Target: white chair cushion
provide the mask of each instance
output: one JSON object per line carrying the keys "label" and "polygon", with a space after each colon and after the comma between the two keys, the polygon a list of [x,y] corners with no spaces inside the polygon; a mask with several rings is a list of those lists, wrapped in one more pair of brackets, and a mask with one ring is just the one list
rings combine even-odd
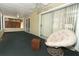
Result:
{"label": "white chair cushion", "polygon": [[74,33],[75,32],[73,32],[69,30],[61,30],[59,31],[54,33],[50,35],[45,43],[47,46],[56,47],[65,47],[70,46],[76,43],[76,37]]}

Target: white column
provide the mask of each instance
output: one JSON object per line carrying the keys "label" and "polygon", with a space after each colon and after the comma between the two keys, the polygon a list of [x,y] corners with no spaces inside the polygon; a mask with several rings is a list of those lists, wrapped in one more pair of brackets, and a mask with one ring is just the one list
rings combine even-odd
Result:
{"label": "white column", "polygon": [[77,43],[75,47],[75,50],[79,52],[79,11],[78,14],[78,18],[77,22],[76,31]]}

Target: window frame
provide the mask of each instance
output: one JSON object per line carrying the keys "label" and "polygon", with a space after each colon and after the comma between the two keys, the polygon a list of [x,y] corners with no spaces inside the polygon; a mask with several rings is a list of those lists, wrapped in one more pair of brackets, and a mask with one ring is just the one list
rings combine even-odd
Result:
{"label": "window frame", "polygon": [[70,6],[74,4],[77,4],[75,3],[66,3],[68,4],[64,4],[59,6],[46,11],[45,12],[41,12],[39,15],[39,37],[41,37],[41,24],[42,26],[41,22],[43,13],[44,14],[56,11],[57,10]]}

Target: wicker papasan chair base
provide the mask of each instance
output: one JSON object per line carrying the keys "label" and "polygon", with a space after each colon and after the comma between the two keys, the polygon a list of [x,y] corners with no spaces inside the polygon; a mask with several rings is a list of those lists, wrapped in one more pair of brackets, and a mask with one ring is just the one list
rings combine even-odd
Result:
{"label": "wicker papasan chair base", "polygon": [[64,54],[64,52],[62,48],[58,48],[48,47],[47,50],[50,55],[55,56],[63,56]]}

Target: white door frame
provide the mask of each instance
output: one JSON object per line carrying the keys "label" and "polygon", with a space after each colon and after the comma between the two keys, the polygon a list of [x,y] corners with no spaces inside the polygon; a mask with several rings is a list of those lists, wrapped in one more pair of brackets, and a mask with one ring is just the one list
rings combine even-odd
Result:
{"label": "white door frame", "polygon": [[[28,25],[30,26],[30,24],[29,24],[30,23],[30,19],[28,18],[26,18],[24,24],[25,22],[24,26],[25,28],[25,32],[31,33],[30,32],[30,27],[29,28],[28,29]],[[29,20],[29,23],[28,24],[28,21]],[[29,29],[29,31],[27,30]],[[27,25],[26,26],[26,24],[27,24]]]}
{"label": "white door frame", "polygon": [[1,12],[1,16],[0,14],[1,18],[1,30],[3,30],[3,26],[2,19],[3,21],[2,16],[3,16]]}

